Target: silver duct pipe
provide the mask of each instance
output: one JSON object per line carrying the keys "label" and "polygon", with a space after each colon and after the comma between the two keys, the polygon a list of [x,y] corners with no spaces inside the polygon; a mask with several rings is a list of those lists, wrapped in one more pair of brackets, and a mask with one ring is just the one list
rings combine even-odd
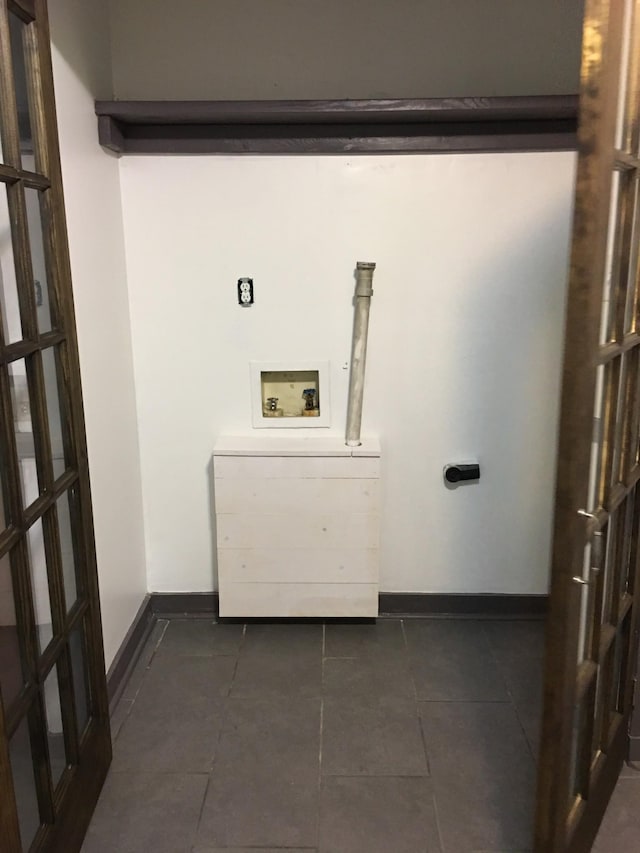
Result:
{"label": "silver duct pipe", "polygon": [[371,298],[373,293],[372,286],[373,273],[377,264],[366,262],[358,262],[356,270],[355,310],[348,401],[346,436],[346,446],[357,446],[361,444],[360,438],[364,385],[368,329]]}

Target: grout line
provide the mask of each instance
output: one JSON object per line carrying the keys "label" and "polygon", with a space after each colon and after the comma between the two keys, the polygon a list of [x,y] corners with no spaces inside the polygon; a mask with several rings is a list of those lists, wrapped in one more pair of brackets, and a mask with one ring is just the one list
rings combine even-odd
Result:
{"label": "grout line", "polygon": [[153,770],[137,769],[133,770],[129,769],[116,769],[109,767],[109,774],[116,776],[131,776],[132,774],[144,776],[202,776],[208,778],[210,774],[206,771],[180,770]]}
{"label": "grout line", "polygon": [[324,685],[325,681],[324,676],[325,672],[326,634],[326,623],[323,622],[322,641],[321,670],[320,699],[320,720],[319,743],[318,782],[318,788],[316,820],[316,839],[317,845],[316,849],[319,850],[320,839],[321,805],[322,777],[323,749],[324,721]]}
{"label": "grout line", "polygon": [[233,686],[235,682],[236,677],[239,664],[240,657],[244,644],[246,633],[246,622],[243,629],[242,637],[237,653],[235,657],[235,661],[232,675],[229,684],[228,690],[225,698],[231,698],[231,694]]}
{"label": "grout line", "polygon": [[509,699],[500,700],[492,699],[422,699],[418,699],[419,704],[453,704],[457,705],[464,704],[480,704],[485,705],[489,704],[494,705],[513,705],[513,702]]}
{"label": "grout line", "polygon": [[432,782],[432,777],[423,773],[414,773],[386,772],[382,773],[378,772],[364,772],[357,774],[350,772],[348,773],[328,773],[323,775],[323,779],[327,780],[344,779],[366,780],[387,779],[420,780],[424,780]]}
{"label": "grout line", "polygon": [[[410,677],[413,690],[414,698],[417,704],[420,701],[418,695],[417,687],[413,673],[413,670],[411,664],[411,656],[409,652],[408,640],[406,634],[404,620],[400,620],[401,629],[404,640],[404,649],[406,657],[408,672]],[[418,708],[416,703],[416,711],[418,714]]]}
{"label": "grout line", "polygon": [[515,703],[504,669],[491,641],[491,640],[485,629],[485,627],[482,623],[480,626],[482,635],[485,640],[489,654],[501,679],[510,702],[513,704],[515,710]]}
{"label": "grout line", "polygon": [[409,650],[407,637],[406,635],[405,622],[404,618],[400,618],[399,621],[401,628],[401,632],[403,637],[405,649],[408,653]]}
{"label": "grout line", "polygon": [[121,705],[123,704],[122,699],[120,699],[109,716],[111,730],[112,742],[114,745],[121,733],[123,728],[129,717],[134,704],[134,700],[126,700],[125,704],[129,706],[124,714],[116,732],[114,732],[113,725],[113,721]]}
{"label": "grout line", "polygon": [[434,787],[432,784],[432,790],[431,799],[433,808],[436,827],[441,853],[446,853],[440,817],[439,815],[437,799],[435,793]]}
{"label": "grout line", "polygon": [[198,819],[196,823],[195,840],[196,844],[199,831],[203,813],[211,782],[211,774],[208,774],[203,797],[198,816]]}
{"label": "grout line", "polygon": [[416,705],[416,709],[419,727],[425,756],[425,760],[427,769],[427,773],[430,778],[432,776],[426,737],[424,729],[423,722],[422,718],[420,714],[418,705]]}
{"label": "grout line", "polygon": [[360,660],[364,659],[364,656],[349,656],[333,655],[331,656],[327,656],[322,659],[326,660]]}
{"label": "grout line", "polygon": [[404,650],[406,663],[414,693],[415,701],[419,703],[420,699],[418,693],[416,682],[414,676],[412,664],[412,659],[409,647],[408,639],[407,637],[404,619],[399,620],[404,643]]}
{"label": "grout line", "polygon": [[322,776],[323,743],[324,717],[324,698],[320,697],[320,717],[319,740],[319,784]]}
{"label": "grout line", "polygon": [[[149,670],[154,660],[167,631],[171,620],[158,620],[155,624],[161,624],[161,621],[164,621],[164,625],[161,633],[151,651],[150,656],[146,664],[145,669]],[[153,636],[153,632],[149,638],[150,640]]]}
{"label": "grout line", "polygon": [[324,698],[321,697],[320,702],[320,720],[319,743],[318,785],[317,807],[316,818],[316,840],[319,846],[320,834],[320,816],[321,802],[322,780],[323,742],[324,718]]}

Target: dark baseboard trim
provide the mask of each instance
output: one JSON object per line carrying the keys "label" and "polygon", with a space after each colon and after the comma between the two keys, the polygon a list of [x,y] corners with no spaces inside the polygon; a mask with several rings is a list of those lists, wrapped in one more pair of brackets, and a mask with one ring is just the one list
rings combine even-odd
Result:
{"label": "dark baseboard trim", "polygon": [[539,618],[545,615],[547,611],[548,595],[485,594],[432,594],[410,593],[380,593],[380,615],[436,616],[462,616],[473,617],[484,616],[508,618]]}
{"label": "dark baseboard trim", "polygon": [[547,96],[297,101],[95,101],[100,144],[119,154],[183,154],[248,153],[252,154],[421,153],[573,150],[577,148],[578,95]]}
{"label": "dark baseboard trim", "polygon": [[[485,616],[509,618],[538,618],[544,615],[547,609],[547,595],[450,594],[394,593],[380,593],[379,600],[380,615],[449,616]],[[202,593],[151,593],[151,608],[156,617],[200,615],[216,615],[218,611],[218,592]]]}
{"label": "dark baseboard trim", "polygon": [[152,609],[151,596],[146,595],[107,673],[107,688],[109,701],[111,708],[115,706],[128,679],[131,670],[137,661],[143,647],[152,629],[156,619]]}
{"label": "dark baseboard trim", "polygon": [[[629,737],[628,750],[628,757],[627,759],[629,762],[640,763],[640,737]],[[640,708],[636,710],[640,713]]]}
{"label": "dark baseboard trim", "polygon": [[151,593],[151,604],[154,616],[164,618],[171,616],[208,615],[216,615],[218,611],[218,592],[168,593],[156,593]]}

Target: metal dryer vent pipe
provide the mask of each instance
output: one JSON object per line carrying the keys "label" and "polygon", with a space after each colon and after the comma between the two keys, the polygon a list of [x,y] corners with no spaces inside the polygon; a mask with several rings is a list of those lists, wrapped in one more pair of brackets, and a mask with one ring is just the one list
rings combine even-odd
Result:
{"label": "metal dryer vent pipe", "polygon": [[372,287],[373,273],[377,264],[368,262],[358,262],[356,270],[355,308],[350,373],[346,433],[346,446],[360,446],[360,439],[368,330],[370,305],[373,292]]}

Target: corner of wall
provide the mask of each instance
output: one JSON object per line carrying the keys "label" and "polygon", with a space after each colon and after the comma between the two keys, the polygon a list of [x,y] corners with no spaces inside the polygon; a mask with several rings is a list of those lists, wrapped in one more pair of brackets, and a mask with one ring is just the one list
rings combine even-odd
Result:
{"label": "corner of wall", "polygon": [[108,95],[113,86],[107,10],[101,0],[59,0],[50,7],[54,77],[63,178],[90,466],[106,663],[111,663],[147,592],[144,528],[137,419],[118,160],[103,151],[98,144],[94,100]]}

